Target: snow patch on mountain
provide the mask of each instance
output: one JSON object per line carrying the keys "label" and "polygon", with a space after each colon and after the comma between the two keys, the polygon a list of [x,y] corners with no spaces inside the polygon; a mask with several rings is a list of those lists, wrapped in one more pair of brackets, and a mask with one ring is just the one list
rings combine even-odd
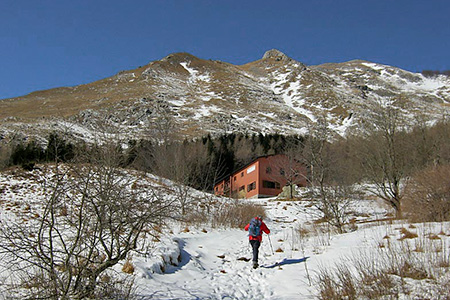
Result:
{"label": "snow patch on mountain", "polygon": [[184,67],[189,73],[191,77],[189,80],[193,83],[197,82],[198,81],[210,82],[210,78],[209,74],[198,74],[201,73],[197,70],[193,68],[189,67],[189,63],[185,62],[181,62],[180,65]]}
{"label": "snow patch on mountain", "polygon": [[372,63],[365,62],[361,64],[377,71],[381,71],[384,70],[385,67],[381,65],[373,63]]}
{"label": "snow patch on mountain", "polygon": [[300,82],[300,78],[294,77],[293,71],[290,69],[286,69],[285,72],[281,72],[277,71],[272,74],[273,79],[271,79],[271,83],[267,86],[272,90],[274,94],[280,96],[284,103],[290,108],[294,110],[301,115],[308,117],[311,121],[315,122],[316,118],[312,112],[304,107],[305,101],[302,97],[300,91],[302,87]]}

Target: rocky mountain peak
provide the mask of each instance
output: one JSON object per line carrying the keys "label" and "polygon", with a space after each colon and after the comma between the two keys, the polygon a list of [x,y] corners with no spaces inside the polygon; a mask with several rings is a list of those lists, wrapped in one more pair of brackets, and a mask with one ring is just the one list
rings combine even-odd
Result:
{"label": "rocky mountain peak", "polygon": [[178,63],[183,62],[187,62],[200,59],[191,54],[184,52],[180,52],[178,53],[174,53],[170,54],[162,59],[161,60],[161,61],[166,62]]}
{"label": "rocky mountain peak", "polygon": [[274,59],[278,61],[292,61],[292,59],[290,58],[282,52],[276,49],[273,49],[266,51],[262,59]]}

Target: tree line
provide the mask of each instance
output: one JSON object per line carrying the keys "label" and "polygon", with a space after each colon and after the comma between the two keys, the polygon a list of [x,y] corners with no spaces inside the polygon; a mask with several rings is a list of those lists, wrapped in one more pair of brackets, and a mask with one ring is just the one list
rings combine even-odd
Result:
{"label": "tree line", "polygon": [[[418,118],[414,127],[408,127],[397,108],[381,106],[372,112],[371,121],[364,124],[360,128],[364,134],[349,135],[345,137],[336,137],[325,119],[320,120],[309,128],[310,135],[304,136],[287,136],[279,134],[254,134],[232,133],[219,136],[208,135],[194,140],[175,141],[168,139],[159,140],[145,139],[128,141],[126,147],[119,141],[115,144],[121,154],[119,165],[151,173],[174,181],[182,186],[187,186],[206,191],[212,191],[215,182],[240,167],[260,156],[275,154],[285,154],[305,164],[308,170],[307,178],[315,199],[322,199],[321,207],[325,215],[330,214],[332,209],[331,204],[340,203],[336,197],[348,199],[348,187],[362,183],[369,183],[371,193],[384,200],[393,208],[398,216],[402,216],[403,200],[404,196],[414,194],[404,189],[405,183],[413,177],[438,166],[448,166],[450,162],[450,131],[449,122],[445,118],[431,126],[425,118]],[[49,137],[46,147],[40,147],[34,140],[26,144],[16,143],[9,152],[10,156],[4,161],[3,165],[21,165],[25,168],[32,168],[34,163],[48,161],[69,161],[86,152],[87,144],[65,140],[53,132]]]}
{"label": "tree line", "polygon": [[49,134],[45,147],[34,140],[25,143],[21,141],[17,141],[13,140],[8,146],[3,145],[0,149],[1,153],[0,154],[1,159],[0,166],[5,167],[16,165],[22,166],[25,170],[32,170],[36,163],[51,162],[59,161],[64,162],[72,160],[76,154],[76,147],[74,143],[66,140],[55,132]]}
{"label": "tree line", "polygon": [[443,75],[450,76],[450,70],[441,71],[435,70],[424,70],[420,73],[426,77],[434,77],[439,75]]}

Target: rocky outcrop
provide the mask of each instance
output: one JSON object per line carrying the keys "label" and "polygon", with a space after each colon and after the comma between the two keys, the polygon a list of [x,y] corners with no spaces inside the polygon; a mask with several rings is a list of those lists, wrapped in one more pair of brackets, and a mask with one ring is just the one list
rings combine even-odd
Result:
{"label": "rocky outcrop", "polygon": [[264,60],[267,59],[273,59],[277,61],[283,61],[287,62],[292,61],[292,59],[280,51],[276,49],[272,49],[265,52],[262,59]]}

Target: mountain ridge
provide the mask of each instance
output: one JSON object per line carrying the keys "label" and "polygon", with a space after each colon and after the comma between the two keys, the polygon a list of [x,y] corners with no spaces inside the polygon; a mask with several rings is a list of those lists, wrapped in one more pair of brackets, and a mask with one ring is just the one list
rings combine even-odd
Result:
{"label": "mountain ridge", "polygon": [[393,67],[362,60],[353,60],[342,63],[330,63],[314,66],[308,66],[289,57],[277,49],[272,49],[265,52],[261,59],[241,65],[235,65],[217,60],[205,60],[185,52],[173,53],[138,68],[119,72],[115,75],[86,84],[34,92],[21,97],[0,100],[1,136],[6,137],[13,132],[22,132],[24,136],[37,136],[54,129],[49,123],[58,124],[65,123],[69,128],[64,129],[79,138],[85,139],[106,127],[111,131],[133,138],[153,137],[159,129],[157,123],[164,119],[178,138],[193,138],[207,134],[218,134],[230,132],[257,133],[305,134],[310,126],[323,118],[337,135],[345,135],[349,130],[357,129],[377,103],[392,103],[404,111],[405,116],[413,120],[415,115],[422,114],[431,119],[437,119],[450,112],[450,79],[443,75],[430,78]]}

